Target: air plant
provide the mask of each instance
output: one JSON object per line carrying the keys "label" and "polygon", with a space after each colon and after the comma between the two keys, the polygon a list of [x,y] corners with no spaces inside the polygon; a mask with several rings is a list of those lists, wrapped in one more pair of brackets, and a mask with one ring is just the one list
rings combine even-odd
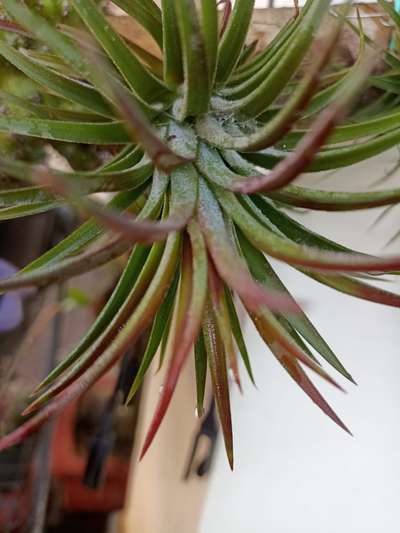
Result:
{"label": "air plant", "polygon": [[[329,0],[309,0],[297,16],[289,21],[265,49],[256,52],[245,43],[255,0],[225,1],[222,28],[218,21],[217,0],[163,0],[161,9],[151,0],[114,0],[115,4],[136,20],[154,39],[162,52],[161,61],[119,36],[93,0],[69,1],[89,32],[64,25],[57,28],[19,0],[1,0],[12,22],[3,31],[23,31],[49,49],[42,57],[17,50],[0,40],[0,55],[43,88],[41,94],[51,94],[69,105],[59,108],[2,95],[3,104],[17,106],[21,112],[1,115],[0,130],[13,134],[91,146],[118,147],[111,159],[93,171],[63,171],[2,157],[0,161],[1,176],[14,178],[19,186],[0,190],[1,220],[47,211],[67,202],[90,218],[60,243],[9,279],[0,281],[0,289],[6,291],[30,285],[45,285],[91,270],[129,251],[129,258],[115,290],[83,339],[34,391],[35,397],[27,411],[32,418],[0,441],[0,450],[19,442],[81,394],[117,362],[145,330],[149,339],[127,400],[131,401],[159,350],[162,364],[167,365],[165,381],[141,455],[147,451],[164,417],[185,362],[194,349],[198,414],[203,412],[206,375],[210,375],[229,462],[233,466],[233,453],[228,368],[240,387],[236,346],[251,380],[255,381],[236,309],[239,299],[273,355],[305,393],[338,425],[349,431],[316,389],[303,367],[341,388],[322,367],[311,349],[348,380],[354,381],[274,271],[267,257],[279,259],[319,282],[356,297],[399,308],[400,297],[367,282],[374,274],[393,273],[400,268],[400,256],[376,257],[353,251],[308,229],[290,216],[290,207],[339,212],[396,204],[400,199],[400,189],[363,192],[327,192],[291,184],[303,171],[314,172],[348,166],[389,149],[400,141],[398,105],[383,115],[375,101],[367,104],[361,117],[357,97],[366,86],[372,65],[364,38],[356,65],[331,72],[327,69],[340,27],[337,21],[311,59],[307,55],[330,4]],[[106,206],[91,194],[99,192],[115,193]]]}

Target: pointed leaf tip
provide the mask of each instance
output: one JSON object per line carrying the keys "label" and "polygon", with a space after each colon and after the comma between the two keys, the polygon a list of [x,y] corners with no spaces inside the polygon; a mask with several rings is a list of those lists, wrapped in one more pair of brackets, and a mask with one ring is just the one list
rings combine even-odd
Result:
{"label": "pointed leaf tip", "polygon": [[189,227],[190,245],[186,240],[183,252],[179,293],[176,303],[175,316],[170,330],[171,340],[167,339],[169,343],[168,349],[171,355],[170,361],[161,395],[146,436],[140,457],[144,456],[149,448],[162,422],[167,411],[184,365],[199,333],[207,291],[207,258],[204,241],[196,223],[192,222]]}
{"label": "pointed leaf tip", "polygon": [[347,433],[351,436],[354,436],[349,429],[333,410],[316,388],[299,363],[292,358],[287,356],[280,348],[275,352],[278,360],[286,370],[292,378],[307,395],[327,416]]}

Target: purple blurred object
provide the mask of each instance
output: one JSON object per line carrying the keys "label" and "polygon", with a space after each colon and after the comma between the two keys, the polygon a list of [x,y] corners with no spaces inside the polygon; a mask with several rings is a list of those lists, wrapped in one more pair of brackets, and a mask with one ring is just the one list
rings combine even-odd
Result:
{"label": "purple blurred object", "polygon": [[[0,333],[4,333],[12,330],[19,326],[23,319],[23,313],[22,296],[21,291],[13,291],[0,295]],[[0,279],[7,278],[15,274],[19,270],[13,265],[4,259],[0,259]]]}

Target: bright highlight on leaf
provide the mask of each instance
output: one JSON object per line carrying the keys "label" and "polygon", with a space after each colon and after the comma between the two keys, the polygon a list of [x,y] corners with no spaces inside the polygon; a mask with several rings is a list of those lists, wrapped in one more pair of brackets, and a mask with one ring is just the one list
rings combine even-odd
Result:
{"label": "bright highlight on leaf", "polygon": [[[84,337],[35,389],[26,412],[34,416],[0,441],[0,450],[20,442],[86,390],[123,356],[131,344],[141,338],[146,347],[126,401],[133,400],[158,352],[166,369],[165,382],[141,452],[144,457],[163,422],[186,361],[194,354],[196,384],[193,401],[200,417],[204,413],[208,375],[231,468],[234,462],[229,374],[240,388],[257,381],[241,327],[239,300],[274,357],[317,406],[345,432],[348,428],[316,389],[304,368],[341,390],[339,383],[320,365],[321,361],[352,383],[354,378],[308,318],[300,303],[290,294],[270,264],[268,256],[284,261],[318,282],[355,297],[400,308],[400,296],[368,283],[373,275],[400,271],[400,256],[374,257],[347,248],[299,224],[285,208],[299,207],[314,210],[340,212],[400,204],[400,187],[364,192],[325,191],[296,184],[299,174],[345,167],[380,153],[400,143],[399,58],[394,50],[381,54],[389,69],[375,71],[376,44],[360,33],[360,55],[353,66],[332,63],[343,16],[331,17],[332,27],[313,58],[309,53],[324,20],[329,18],[330,0],[308,0],[303,9],[290,20],[264,49],[247,38],[255,0],[164,0],[159,8],[153,0],[113,0],[149,34],[161,53],[162,60],[120,35],[94,0],[72,0],[68,3],[82,23],[78,28],[65,24],[56,27],[21,0],[2,0],[10,19],[0,21],[0,56],[35,85],[36,99],[22,98],[8,89],[0,89],[0,132],[30,138],[61,151],[60,143],[101,148],[109,159],[91,171],[72,164],[68,172],[3,155],[0,159],[0,221],[41,213],[67,203],[89,219],[76,230],[21,271],[0,280],[1,293],[29,286],[43,286],[89,271],[127,252],[127,262],[113,293]],[[31,50],[10,44],[6,36],[28,37],[35,45]],[[106,206],[90,195],[100,192],[116,193]],[[399,17],[385,0],[380,3],[399,28]],[[248,373],[240,377],[240,360]]]}

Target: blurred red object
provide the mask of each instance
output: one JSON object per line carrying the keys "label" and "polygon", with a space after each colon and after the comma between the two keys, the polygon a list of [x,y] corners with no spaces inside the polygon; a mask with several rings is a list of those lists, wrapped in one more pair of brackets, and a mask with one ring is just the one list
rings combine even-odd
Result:
{"label": "blurred red object", "polygon": [[[56,422],[52,441],[51,462],[51,473],[53,489],[57,492],[56,497],[57,504],[62,512],[66,513],[79,512],[97,512],[108,513],[121,509],[124,505],[129,469],[129,458],[111,454],[106,463],[104,480],[101,487],[94,490],[83,485],[82,481],[88,457],[87,451],[77,444],[76,433],[76,426],[79,414],[80,402],[75,402],[66,409]],[[109,376],[102,379],[90,393],[98,397],[109,395],[113,385]]]}

